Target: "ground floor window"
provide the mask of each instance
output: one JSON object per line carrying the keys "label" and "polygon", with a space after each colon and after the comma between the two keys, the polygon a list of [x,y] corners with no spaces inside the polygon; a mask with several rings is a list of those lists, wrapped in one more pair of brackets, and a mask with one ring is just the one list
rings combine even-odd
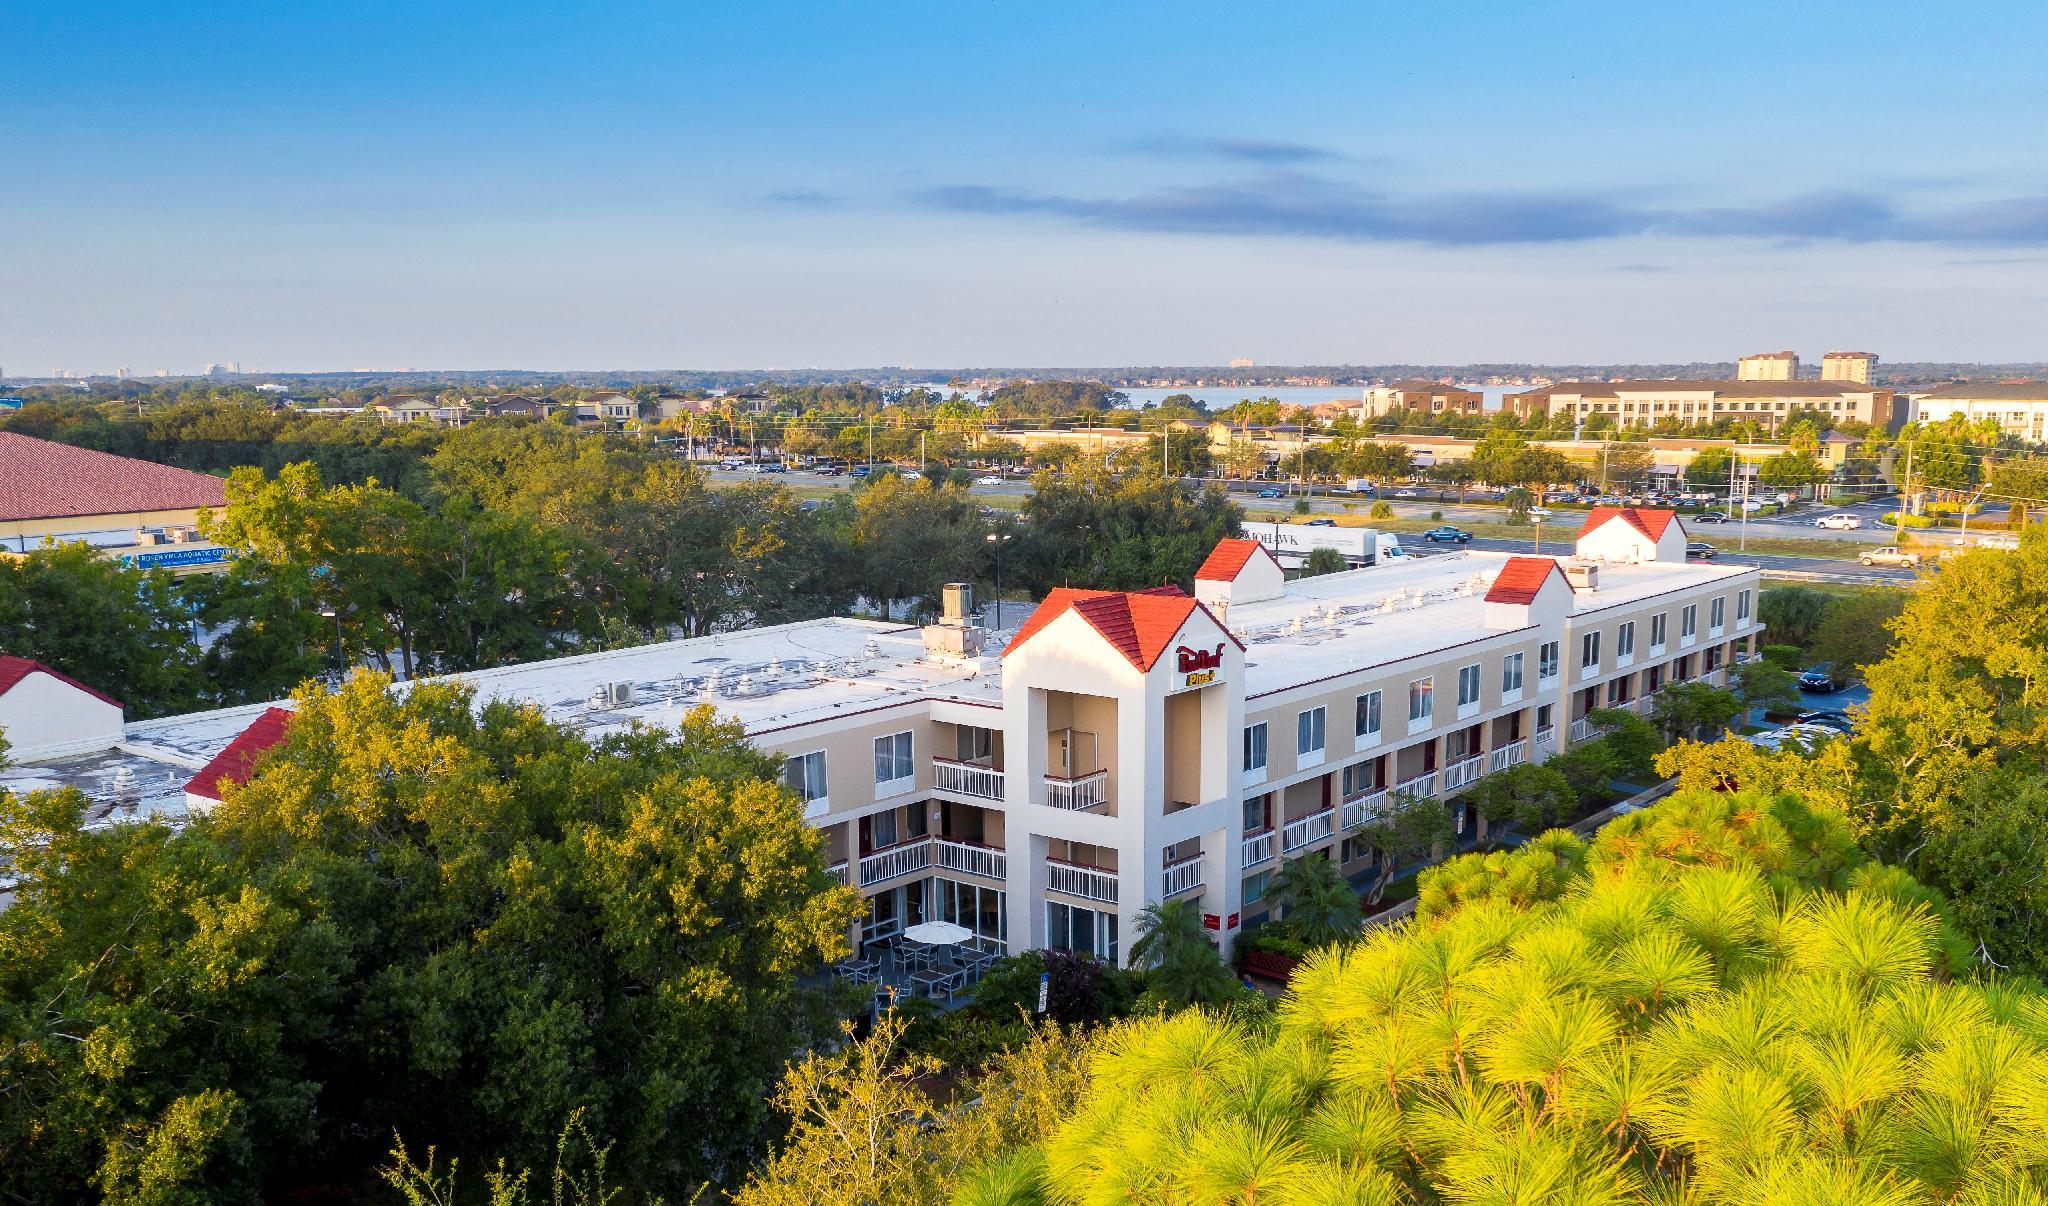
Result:
{"label": "ground floor window", "polygon": [[1272,875],[1271,871],[1263,871],[1248,877],[1243,881],[1242,892],[1242,903],[1247,906],[1258,902],[1263,899]]}
{"label": "ground floor window", "polygon": [[868,913],[863,921],[862,942],[866,942],[890,936],[926,920],[927,881],[915,881],[885,889],[867,898]]}
{"label": "ground floor window", "polygon": [[1117,914],[1047,901],[1047,949],[1070,951],[1075,954],[1112,963],[1118,962]]}
{"label": "ground floor window", "polygon": [[979,937],[1007,944],[1007,927],[1006,894],[1005,890],[935,878],[939,919],[969,928]]}

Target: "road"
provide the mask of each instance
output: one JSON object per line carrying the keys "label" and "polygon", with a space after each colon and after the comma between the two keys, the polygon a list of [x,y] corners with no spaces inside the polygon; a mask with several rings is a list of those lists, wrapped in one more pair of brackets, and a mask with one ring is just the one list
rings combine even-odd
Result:
{"label": "road", "polygon": [[[1912,570],[1862,566],[1839,559],[1737,553],[1738,523],[1718,525],[1694,525],[1694,536],[1720,546],[1716,564],[1754,565],[1763,570],[1822,576],[1827,580],[1848,583],[1908,583],[1916,577]],[[1892,539],[1889,530],[1875,529],[1877,515],[1895,505],[1882,500],[1851,507],[1810,509],[1801,515],[1750,520],[1750,535],[1775,538],[1851,539],[1880,545]],[[1398,517],[1421,520],[1440,510],[1446,523],[1500,522],[1502,509],[1484,504],[1388,499]],[[709,470],[714,482],[733,484],[754,481],[776,481],[816,488],[849,488],[856,479],[803,472],[763,475],[751,471]],[[1032,493],[1028,479],[1009,479],[997,484],[969,486],[970,494],[1021,500]],[[1311,512],[1319,514],[1361,514],[1371,500],[1318,497],[1310,498]],[[1868,528],[1840,532],[1812,527],[1815,517],[1840,511],[1863,515]],[[1500,538],[1474,538],[1471,548],[1522,553],[1534,551],[1534,541]],[[1292,508],[1292,499],[1259,500],[1252,491],[1232,491],[1242,504]],[[1419,552],[1430,548],[1411,534],[1403,542]],[[1576,528],[1576,512],[1560,515],[1561,527]],[[1562,539],[1545,540],[1554,553],[1567,547]],[[1292,516],[1269,513],[1258,518],[1285,521]]]}

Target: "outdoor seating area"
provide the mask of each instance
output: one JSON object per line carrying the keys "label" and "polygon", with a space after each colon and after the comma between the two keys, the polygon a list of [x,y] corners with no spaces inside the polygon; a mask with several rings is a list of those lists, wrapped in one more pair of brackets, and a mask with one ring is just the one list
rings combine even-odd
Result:
{"label": "outdoor seating area", "polygon": [[946,922],[926,922],[895,934],[867,941],[856,955],[832,966],[834,977],[854,983],[873,985],[877,997],[922,996],[952,1006],[1006,950],[1001,942],[976,936],[967,928]]}

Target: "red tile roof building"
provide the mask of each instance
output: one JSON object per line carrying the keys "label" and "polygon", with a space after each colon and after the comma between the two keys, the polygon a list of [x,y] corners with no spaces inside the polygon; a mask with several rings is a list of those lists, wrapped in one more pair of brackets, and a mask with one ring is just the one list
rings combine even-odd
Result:
{"label": "red tile roof building", "polygon": [[188,510],[225,506],[224,481],[204,474],[7,432],[0,432],[0,522]]}
{"label": "red tile roof building", "polygon": [[11,655],[0,655],[0,695],[4,695],[33,673],[43,673],[118,708],[122,706],[121,701],[76,680],[32,659]]}
{"label": "red tile roof building", "polygon": [[1232,581],[1252,558],[1262,552],[1271,555],[1258,540],[1228,538],[1219,542],[1195,573],[1196,581]]}
{"label": "red tile roof building", "polygon": [[224,798],[225,784],[243,785],[252,777],[258,758],[284,740],[293,713],[286,709],[271,706],[192,778],[185,786],[185,794],[217,802]]}
{"label": "red tile roof building", "polygon": [[1078,614],[1141,671],[1150,671],[1189,617],[1198,610],[1208,613],[1202,604],[1172,586],[1140,592],[1118,592],[1057,588],[1037,607],[1003,652],[1006,657],[1051,623],[1071,611]]}
{"label": "red tile roof building", "polygon": [[1674,511],[1631,507],[1596,506],[1590,510],[1578,534],[1582,537],[1590,534],[1612,519],[1621,518],[1653,542],[1660,539],[1677,516]]}
{"label": "red tile roof building", "polygon": [[1515,556],[1507,561],[1484,597],[1486,602],[1527,605],[1533,602],[1544,585],[1553,574],[1563,574],[1557,562],[1551,558]]}

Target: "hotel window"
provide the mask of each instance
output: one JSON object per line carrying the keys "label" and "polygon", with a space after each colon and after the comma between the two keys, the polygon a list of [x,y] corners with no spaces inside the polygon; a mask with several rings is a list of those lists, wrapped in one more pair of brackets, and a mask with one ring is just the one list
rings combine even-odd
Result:
{"label": "hotel window", "polygon": [[1378,788],[1377,771],[1379,759],[1371,759],[1366,761],[1353,764],[1345,767],[1342,774],[1342,792],[1347,799],[1354,796],[1365,794]]}
{"label": "hotel window", "polygon": [[1326,708],[1318,707],[1298,713],[1297,720],[1297,755],[1305,755],[1323,752],[1326,744]]}
{"label": "hotel window", "polygon": [[1047,901],[1047,949],[1068,951],[1112,963],[1118,958],[1117,914]]}
{"label": "hotel window", "polygon": [[1667,613],[1659,612],[1651,617],[1650,640],[1650,646],[1654,649],[1660,648],[1666,644]]}
{"label": "hotel window", "polygon": [[1561,660],[1560,642],[1556,641],[1543,642],[1539,647],[1539,681],[1557,678],[1560,672]]}
{"label": "hotel window", "polygon": [[1748,622],[1751,612],[1751,591],[1745,590],[1738,593],[1737,600],[1737,622],[1738,626]]}
{"label": "hotel window", "polygon": [[1716,597],[1710,601],[1710,618],[1709,623],[1710,629],[1719,629],[1723,627],[1725,616],[1725,597]]}
{"label": "hotel window", "polygon": [[826,758],[824,750],[788,757],[784,769],[784,782],[804,803],[809,804],[825,799],[827,795],[826,776]]}
{"label": "hotel window", "polygon": [[877,738],[874,743],[874,780],[877,787],[905,785],[915,777],[913,758],[913,734],[907,731]]}
{"label": "hotel window", "polygon": [[1546,704],[1538,706],[1536,721],[1536,730],[1539,734],[1549,731],[1554,727],[1553,712],[1553,705]]}
{"label": "hotel window", "polygon": [[1242,903],[1247,906],[1257,903],[1263,898],[1272,875],[1272,871],[1263,871],[1246,878],[1243,882]]}
{"label": "hotel window", "polygon": [[1635,622],[1627,622],[1618,626],[1617,633],[1616,653],[1618,659],[1632,657],[1634,648]]}
{"label": "hotel window", "polygon": [[1525,654],[1518,652],[1505,656],[1502,665],[1502,690],[1504,694],[1518,692],[1523,688],[1524,665]]}
{"label": "hotel window", "polygon": [[1478,662],[1461,668],[1458,673],[1458,705],[1462,707],[1479,704],[1481,691],[1481,667]]}
{"label": "hotel window", "polygon": [[1433,676],[1412,681],[1409,685],[1409,720],[1411,724],[1420,721],[1429,721],[1433,715]]}
{"label": "hotel window", "polygon": [[1247,771],[1262,770],[1267,766],[1267,724],[1262,722],[1245,728],[1243,740],[1243,769]]}
{"label": "hotel window", "polygon": [[1356,697],[1355,718],[1355,736],[1361,737],[1375,735],[1381,733],[1382,713],[1382,692],[1374,691]]}
{"label": "hotel window", "polygon": [[1260,832],[1268,828],[1267,810],[1269,801],[1269,793],[1245,799],[1243,803],[1243,828],[1245,833],[1250,834]]}
{"label": "hotel window", "polygon": [[1681,610],[1681,637],[1687,639],[1695,637],[1697,629],[1697,605],[1688,605]]}
{"label": "hotel window", "polygon": [[1582,635],[1582,648],[1581,665],[1582,669],[1588,669],[1597,668],[1600,660],[1600,633],[1596,631]]}

